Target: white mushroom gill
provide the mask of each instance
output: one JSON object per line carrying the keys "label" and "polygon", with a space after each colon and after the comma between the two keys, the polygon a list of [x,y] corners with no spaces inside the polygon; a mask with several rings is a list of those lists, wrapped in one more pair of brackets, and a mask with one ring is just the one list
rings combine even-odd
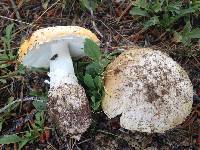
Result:
{"label": "white mushroom gill", "polygon": [[77,76],[76,78],[75,74],[73,64],[70,54],[69,47],[68,43],[64,40],[58,40],[60,41],[56,41],[52,42],[50,48],[51,48],[50,61],[50,71],[48,75],[50,78],[50,87],[57,87],[64,83],[76,85],[78,84]]}

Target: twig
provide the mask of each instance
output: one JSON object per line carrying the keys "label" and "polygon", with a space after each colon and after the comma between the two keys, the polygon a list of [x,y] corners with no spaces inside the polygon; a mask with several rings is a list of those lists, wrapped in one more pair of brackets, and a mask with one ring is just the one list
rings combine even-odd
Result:
{"label": "twig", "polygon": [[30,101],[40,101],[40,102],[43,100],[38,100],[34,97],[26,97],[28,98],[20,99],[13,101],[7,105],[0,109],[0,113],[4,113],[3,112],[7,110],[5,109],[8,109],[10,107],[14,104],[19,102]]}
{"label": "twig", "polygon": [[94,21],[92,21],[92,24],[94,29],[101,37],[102,38],[103,38],[103,34],[98,30],[96,25]]}
{"label": "twig", "polygon": [[58,0],[54,3],[43,12],[37,19],[28,25],[14,33],[13,36],[14,36],[23,30],[29,27],[34,25],[46,12],[57,4],[60,0]]}
{"label": "twig", "polygon": [[[73,150],[75,145],[76,145],[77,141],[75,140],[73,143],[73,138],[71,142],[72,142],[71,145],[72,143],[71,148],[71,150]],[[70,139],[71,141],[71,138]]]}
{"label": "twig", "polygon": [[0,53],[5,51],[7,50],[0,49]]}
{"label": "twig", "polygon": [[[22,82],[20,83],[22,83],[20,95],[20,99],[24,99],[23,95],[24,91],[23,93],[24,85],[24,78],[22,78]],[[22,108],[22,105],[23,101],[21,101],[20,106],[19,112],[21,112]]]}
{"label": "twig", "polygon": [[117,20],[118,24],[121,19],[127,12],[132,6],[134,4],[130,3],[126,9],[125,9]]}
{"label": "twig", "polygon": [[51,143],[47,141],[47,143],[53,150],[57,150]]}
{"label": "twig", "polygon": [[196,66],[200,66],[200,62],[194,55],[193,57],[197,63],[198,65]]}
{"label": "twig", "polygon": [[97,130],[97,132],[103,133],[108,135],[112,135],[113,136],[118,137],[118,136],[110,132],[102,130]]}
{"label": "twig", "polygon": [[99,31],[95,23],[94,18],[93,10],[90,8],[90,13],[92,17],[92,20],[91,21],[94,29],[101,37],[102,38],[103,38],[103,34]]}
{"label": "twig", "polygon": [[[118,31],[111,27],[110,28],[101,20],[96,20],[102,23],[105,27],[111,31],[114,31],[115,32],[119,35],[124,39],[126,39],[124,40],[130,43],[133,43],[131,41],[118,32]],[[112,29],[113,30],[111,30],[111,29]]]}
{"label": "twig", "polygon": [[73,8],[76,1],[77,0],[74,0],[70,8],[68,15],[70,15]]}
{"label": "twig", "polygon": [[155,41],[152,42],[156,42],[160,40],[161,38],[165,36],[167,32],[162,33]]}
{"label": "twig", "polygon": [[84,140],[76,144],[78,145],[82,144],[91,140],[93,139],[91,138]]}
{"label": "twig", "polygon": [[[55,135],[55,138],[59,145],[63,145],[59,136],[58,136],[57,132],[55,131],[54,135]],[[67,142],[66,142],[67,143]],[[68,145],[68,144],[67,145]]]}
{"label": "twig", "polygon": [[[17,22],[29,25],[32,23],[29,23],[15,19],[4,16],[0,15],[0,18],[7,19],[8,20]],[[36,25],[35,24],[35,26],[36,26]],[[39,27],[39,26],[38,25],[38,27]]]}
{"label": "twig", "polygon": [[21,20],[20,13],[19,15],[18,9],[14,1],[12,0],[10,0],[11,3],[15,13],[18,20]]}
{"label": "twig", "polygon": [[[13,84],[13,82],[9,84],[1,88],[0,87],[0,91],[6,88],[7,88]],[[18,81],[14,81],[14,83],[16,82]],[[1,77],[2,79],[2,76]],[[5,76],[4,75],[4,77],[5,77]]]}

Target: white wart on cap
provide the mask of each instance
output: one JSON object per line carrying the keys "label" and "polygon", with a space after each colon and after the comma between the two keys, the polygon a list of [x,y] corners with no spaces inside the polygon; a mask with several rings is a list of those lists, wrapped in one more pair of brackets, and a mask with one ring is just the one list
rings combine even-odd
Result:
{"label": "white wart on cap", "polygon": [[108,66],[105,72],[105,97],[103,98],[102,105],[103,110],[109,118],[113,118],[121,114],[120,121],[121,126],[132,131],[136,130],[136,131],[152,133],[162,133],[177,126],[182,123],[191,111],[193,100],[193,86],[187,74],[180,65],[179,65],[171,58],[163,53],[146,48],[141,48],[137,49],[134,49],[124,52],[120,55],[110,64]]}
{"label": "white wart on cap", "polygon": [[90,125],[91,121],[91,114],[89,105],[84,89],[78,83],[77,77],[75,76],[72,59],[71,57],[80,57],[84,56],[84,42],[87,37],[97,43],[99,42],[98,37],[90,31],[84,28],[76,26],[57,26],[55,27],[50,27],[38,30],[33,33],[31,37],[23,42],[20,47],[19,52],[19,56],[18,60],[24,65],[28,67],[43,68],[50,68],[48,75],[50,78],[49,84],[50,84],[49,96],[48,94],[49,99],[47,105],[49,114],[60,128],[59,128],[65,135],[68,134],[72,136],[73,138],[80,139],[81,134],[87,130]]}

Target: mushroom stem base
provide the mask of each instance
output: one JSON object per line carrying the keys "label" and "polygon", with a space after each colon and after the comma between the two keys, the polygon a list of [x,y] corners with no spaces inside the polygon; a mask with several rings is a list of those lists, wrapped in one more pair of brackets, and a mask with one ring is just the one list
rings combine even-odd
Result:
{"label": "mushroom stem base", "polygon": [[64,135],[69,135],[73,138],[75,138],[79,140],[82,133],[85,132],[90,125],[91,123],[91,113],[88,100],[87,99],[85,93],[85,91],[80,85],[64,84],[62,86],[50,88],[49,93],[49,99],[47,104],[47,108],[50,116],[58,127],[60,132],[66,134]]}

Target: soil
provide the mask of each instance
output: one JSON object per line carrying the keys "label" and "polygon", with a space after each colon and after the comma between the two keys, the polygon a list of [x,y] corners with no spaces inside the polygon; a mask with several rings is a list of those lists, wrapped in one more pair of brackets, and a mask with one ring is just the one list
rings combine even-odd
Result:
{"label": "soil", "polygon": [[[166,34],[162,36],[163,31],[158,29],[152,29],[141,33],[142,25],[140,19],[132,17],[128,13],[128,9],[125,13],[126,8],[129,7],[129,1],[117,2],[112,0],[102,1],[92,16],[88,10],[82,10],[78,2],[74,0],[67,2],[65,6],[63,1],[50,1],[47,8],[38,0],[33,0],[26,2],[23,0],[18,0],[14,1],[17,8],[16,10],[9,0],[2,0],[0,3],[0,36],[4,36],[4,30],[7,25],[11,23],[15,24],[15,30],[13,34],[12,45],[13,50],[16,54],[21,41],[26,37],[30,36],[32,32],[39,28],[58,25],[76,25],[88,28],[98,36],[101,42],[101,49],[104,51],[125,50],[134,45],[145,47],[150,47],[161,50],[168,54],[182,66],[188,73],[194,87],[194,98],[193,111],[184,123],[176,128],[166,132],[165,134],[151,134],[135,132],[131,132],[121,128],[119,124],[119,118],[108,119],[102,111],[93,114],[93,123],[86,133],[83,134],[80,141],[75,141],[66,137],[65,138],[59,135],[56,130],[50,130],[50,138],[43,142],[39,139],[32,143],[27,144],[24,148],[28,150],[43,149],[71,149],[94,150],[198,150],[200,147],[200,121],[199,117],[200,113],[200,47],[197,41],[189,48],[185,47],[180,44],[173,41],[171,34]],[[47,77],[45,72],[28,72],[24,77],[12,77],[7,79],[7,84],[0,84],[0,107],[2,107],[7,103],[7,99],[12,96],[16,99],[30,96],[30,91],[47,92],[49,87],[43,82]],[[0,133],[0,135],[15,133],[22,130],[16,130],[15,125],[16,121],[23,119],[28,115],[30,120],[34,120],[34,110],[31,102],[24,102],[19,105],[20,110],[13,112]],[[51,129],[55,126],[50,119],[46,119],[44,126]],[[15,144],[0,146],[1,150],[8,149],[16,149]],[[14,62],[9,69],[15,71],[19,65],[17,62]],[[0,49],[3,49],[3,45],[0,42]],[[45,118],[49,118],[47,112]],[[0,74],[4,73],[0,69]]]}

